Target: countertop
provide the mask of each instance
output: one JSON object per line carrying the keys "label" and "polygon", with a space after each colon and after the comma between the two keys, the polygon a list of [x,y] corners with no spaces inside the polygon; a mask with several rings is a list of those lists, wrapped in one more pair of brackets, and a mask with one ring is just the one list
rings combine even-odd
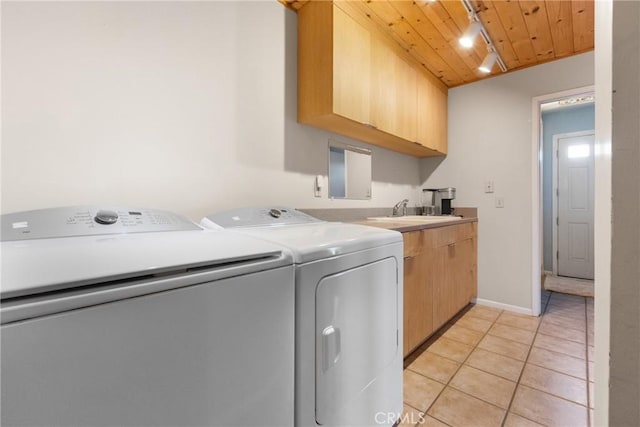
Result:
{"label": "countertop", "polygon": [[405,222],[397,222],[372,220],[363,219],[365,220],[352,221],[352,223],[370,226],[392,230],[401,232],[402,233],[416,231],[424,229],[437,228],[447,226],[475,222],[479,221],[477,217],[464,217],[464,218],[457,220],[444,221],[432,223],[414,224],[408,224]]}

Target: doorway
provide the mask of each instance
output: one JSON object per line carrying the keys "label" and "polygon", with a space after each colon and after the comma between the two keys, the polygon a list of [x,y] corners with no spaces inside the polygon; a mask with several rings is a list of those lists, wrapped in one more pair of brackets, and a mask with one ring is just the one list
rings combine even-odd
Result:
{"label": "doorway", "polygon": [[594,243],[594,141],[595,105],[592,91],[567,96],[540,103],[540,147],[542,154],[541,172],[542,212],[542,239],[543,289],[589,297],[593,297]]}
{"label": "doorway", "polygon": [[[551,163],[550,154],[544,152],[543,145],[542,105],[549,104],[545,108],[555,102],[558,106],[562,104],[567,104],[569,99],[584,96],[594,96],[594,86],[587,86],[535,97],[532,100],[532,134],[531,169],[532,220],[531,227],[532,239],[531,282],[531,311],[534,316],[540,315],[542,306],[541,299],[545,277],[544,244],[551,240],[544,238],[544,229],[543,192],[544,182],[551,179],[543,174],[543,165]],[[563,132],[570,132],[570,129]]]}

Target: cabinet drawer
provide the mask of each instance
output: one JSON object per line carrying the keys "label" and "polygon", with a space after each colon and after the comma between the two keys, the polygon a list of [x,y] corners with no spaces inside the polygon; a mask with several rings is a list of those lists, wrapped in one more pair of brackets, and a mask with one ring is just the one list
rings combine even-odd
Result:
{"label": "cabinet drawer", "polygon": [[415,231],[403,233],[404,251],[403,253],[404,257],[413,257],[417,255],[422,252],[423,246],[423,240],[421,231]]}
{"label": "cabinet drawer", "polygon": [[443,227],[429,229],[425,230],[425,236],[426,244],[431,248],[436,248],[449,245],[455,242],[458,239],[456,226],[445,226]]}
{"label": "cabinet drawer", "polygon": [[425,244],[431,248],[436,248],[453,244],[453,243],[471,238],[477,236],[477,223],[464,223],[425,230]]}
{"label": "cabinet drawer", "polygon": [[456,241],[460,241],[468,239],[477,236],[477,222],[469,223],[455,225],[456,229]]}

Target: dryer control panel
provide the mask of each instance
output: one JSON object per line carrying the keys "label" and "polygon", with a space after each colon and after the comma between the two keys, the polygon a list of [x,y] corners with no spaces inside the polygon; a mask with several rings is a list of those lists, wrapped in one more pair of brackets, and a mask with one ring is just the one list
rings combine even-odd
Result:
{"label": "dryer control panel", "polygon": [[49,238],[131,233],[200,230],[200,228],[186,218],[170,212],[156,210],[107,206],[103,207],[66,207],[20,212],[1,215],[1,232],[0,241],[10,241]]}
{"label": "dryer control panel", "polygon": [[284,207],[266,207],[262,208],[241,208],[209,215],[201,221],[201,225],[211,228],[217,228],[250,227],[257,226],[261,227],[273,225],[289,225],[314,223],[322,221],[295,209]]}

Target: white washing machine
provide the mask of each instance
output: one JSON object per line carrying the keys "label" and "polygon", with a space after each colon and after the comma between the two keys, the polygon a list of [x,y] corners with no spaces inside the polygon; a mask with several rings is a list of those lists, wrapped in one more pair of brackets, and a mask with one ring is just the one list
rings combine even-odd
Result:
{"label": "white washing machine", "polygon": [[162,211],[119,208],[76,207],[52,209],[2,215],[1,256],[2,277],[1,298],[1,425],[19,426],[292,426],[294,419],[294,269],[290,253],[279,246],[236,233],[206,231],[182,217]]}
{"label": "white washing machine", "polygon": [[200,224],[211,229],[229,229],[281,245],[292,250],[296,267],[296,315],[295,426],[363,426],[392,425],[400,416],[403,408],[402,381],[403,360],[402,355],[403,248],[401,233],[360,225],[320,221],[294,209],[280,208],[248,208],[209,215]]}

